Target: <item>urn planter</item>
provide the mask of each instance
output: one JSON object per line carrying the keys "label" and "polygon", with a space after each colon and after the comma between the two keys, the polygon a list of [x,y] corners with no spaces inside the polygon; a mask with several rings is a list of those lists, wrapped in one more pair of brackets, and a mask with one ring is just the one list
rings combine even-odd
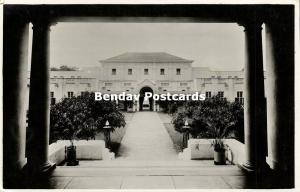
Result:
{"label": "urn planter", "polygon": [[76,146],[72,145],[67,147],[66,148],[66,160],[67,166],[77,166],[79,163],[78,159],[77,161],[76,152]]}
{"label": "urn planter", "polygon": [[217,149],[219,150],[214,149],[214,164],[217,165],[224,165],[226,164],[226,160],[225,149]]}

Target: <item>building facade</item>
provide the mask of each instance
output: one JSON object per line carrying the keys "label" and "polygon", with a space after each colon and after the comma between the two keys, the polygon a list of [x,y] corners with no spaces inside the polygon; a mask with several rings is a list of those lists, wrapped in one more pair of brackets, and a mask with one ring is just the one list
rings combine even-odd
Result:
{"label": "building facade", "polygon": [[[98,91],[104,93],[120,93],[124,92],[134,94],[142,94],[146,91],[161,94],[166,92],[173,93],[190,93],[194,92],[205,93],[207,98],[217,94],[222,97],[226,97],[229,101],[237,100],[243,103],[243,71],[213,71],[206,67],[192,67],[193,61],[185,59],[163,52],[129,52],[104,60],[100,60],[100,67],[88,67],[84,68],[79,71],[51,71],[50,78],[51,103],[53,104],[66,97],[77,96],[87,91],[90,92]],[[141,106],[143,101],[131,104],[129,104],[128,108],[135,111],[142,110]],[[151,101],[150,106],[151,110],[158,110],[159,106]]]}

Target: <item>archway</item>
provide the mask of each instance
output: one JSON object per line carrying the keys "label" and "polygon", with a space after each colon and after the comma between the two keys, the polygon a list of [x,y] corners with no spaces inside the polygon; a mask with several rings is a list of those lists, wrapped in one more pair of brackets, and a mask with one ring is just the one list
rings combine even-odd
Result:
{"label": "archway", "polygon": [[144,99],[146,91],[147,92],[149,92],[153,94],[153,92],[152,88],[151,88],[147,86],[146,86],[142,88],[141,88],[140,92],[139,103],[139,109],[140,111],[147,110],[153,111],[153,100],[152,96],[150,99],[149,97],[149,101],[148,103],[144,103]]}

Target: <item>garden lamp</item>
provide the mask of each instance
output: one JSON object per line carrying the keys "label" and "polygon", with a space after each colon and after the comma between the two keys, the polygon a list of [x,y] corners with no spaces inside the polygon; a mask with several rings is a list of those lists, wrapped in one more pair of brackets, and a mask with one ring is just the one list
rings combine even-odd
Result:
{"label": "garden lamp", "polygon": [[104,130],[105,142],[106,147],[109,149],[110,149],[111,140],[110,135],[110,131],[111,127],[108,120],[107,120],[104,127],[103,126]]}
{"label": "garden lamp", "polygon": [[189,136],[189,131],[191,127],[189,125],[187,120],[186,119],[183,128],[182,126],[183,134],[183,139],[182,143],[183,142],[182,144],[183,148],[187,148],[188,144]]}

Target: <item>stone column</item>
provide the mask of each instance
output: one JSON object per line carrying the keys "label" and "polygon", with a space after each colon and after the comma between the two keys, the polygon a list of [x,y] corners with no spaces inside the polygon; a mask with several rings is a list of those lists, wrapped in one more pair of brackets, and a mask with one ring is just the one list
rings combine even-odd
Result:
{"label": "stone column", "polygon": [[4,188],[16,187],[21,181],[17,178],[23,167],[26,163],[25,153],[26,139],[26,127],[27,93],[26,95],[27,83],[28,57],[28,48],[29,22],[17,16],[7,16],[4,18],[3,43],[3,180]]}
{"label": "stone column", "polygon": [[135,101],[133,98],[132,103],[132,111],[135,112],[136,108]]}
{"label": "stone column", "polygon": [[31,75],[30,79],[29,114],[29,126],[32,132],[33,136],[32,142],[30,143],[30,147],[28,159],[28,165],[30,169],[33,173],[47,173],[55,168],[55,164],[50,163],[48,160],[49,132],[49,128],[50,124],[49,120],[50,114],[50,104],[49,75],[49,40],[50,26],[48,21],[44,20],[41,20],[33,22],[33,33],[32,52]]}
{"label": "stone column", "polygon": [[263,66],[262,49],[261,22],[254,21],[246,22],[242,24],[245,29],[245,54],[246,58],[244,72],[244,90],[245,94],[244,111],[244,121],[245,143],[245,153],[246,151],[245,163],[241,166],[249,171],[257,171],[265,158],[263,154],[264,145],[262,146],[261,136],[261,132],[263,128],[262,120],[264,108],[263,104],[264,102],[264,85]]}
{"label": "stone column", "polygon": [[156,109],[156,103],[154,99],[153,101],[153,110],[155,113]]}
{"label": "stone column", "polygon": [[137,102],[137,106],[136,111],[139,111],[140,108],[139,103],[139,99]]}
{"label": "stone column", "polygon": [[[281,23],[276,18],[276,22],[272,23],[266,23],[266,46],[267,80],[267,98],[268,142],[268,154],[267,161],[271,169],[284,172],[289,171],[293,172],[294,156],[294,77],[294,53],[293,46],[294,42],[293,33],[285,22]],[[285,176],[290,176],[294,173],[290,173]]]}

